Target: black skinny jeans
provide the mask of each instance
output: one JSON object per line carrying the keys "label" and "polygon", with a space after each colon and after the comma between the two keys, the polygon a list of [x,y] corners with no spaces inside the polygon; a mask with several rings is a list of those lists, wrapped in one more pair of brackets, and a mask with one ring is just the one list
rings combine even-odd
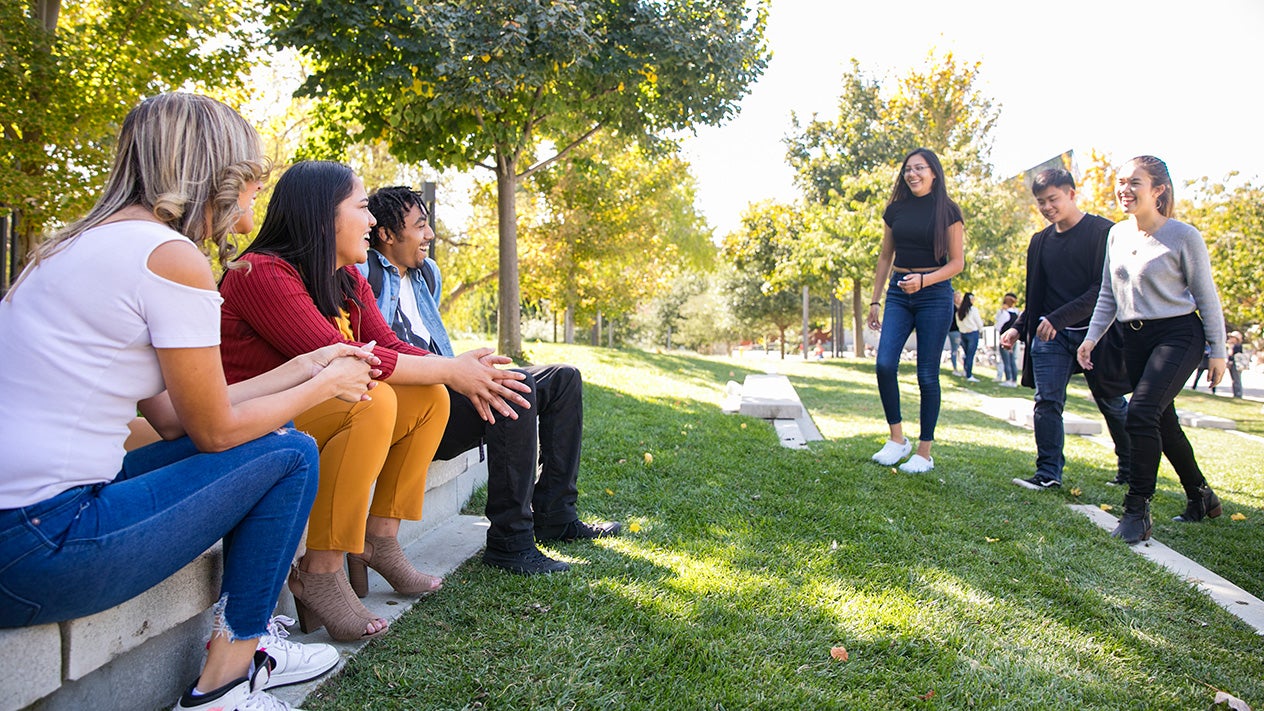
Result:
{"label": "black skinny jeans", "polygon": [[[484,441],[487,447],[488,479],[486,515],[491,523],[487,536],[487,548],[509,552],[523,551],[534,546],[534,527],[560,526],[576,520],[577,485],[582,439],[582,378],[578,369],[568,365],[544,365],[515,369],[527,375],[524,381],[532,390],[522,396],[532,404],[528,410],[511,404],[518,416],[516,421],[495,413],[496,422],[490,425],[479,416],[468,398],[449,389],[451,399],[449,420],[435,458],[450,459]],[[537,457],[537,425],[539,448]]]}
{"label": "black skinny jeans", "polygon": [[1125,427],[1131,439],[1131,477],[1129,493],[1149,500],[1155,492],[1160,453],[1166,457],[1177,473],[1188,498],[1193,498],[1205,481],[1190,444],[1178,421],[1173,401],[1202,359],[1205,340],[1204,324],[1196,313],[1183,316],[1124,324],[1124,354],[1129,377],[1134,389],[1129,401]]}

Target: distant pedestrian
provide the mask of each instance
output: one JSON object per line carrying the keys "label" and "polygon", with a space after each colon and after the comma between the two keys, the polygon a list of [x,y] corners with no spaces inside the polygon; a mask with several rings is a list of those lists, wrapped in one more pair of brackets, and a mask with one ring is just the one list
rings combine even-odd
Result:
{"label": "distant pedestrian", "polygon": [[1160,454],[1166,457],[1178,475],[1188,498],[1185,511],[1173,520],[1191,522],[1221,515],[1221,503],[1203,476],[1175,412],[1174,399],[1202,357],[1204,345],[1210,346],[1209,381],[1214,388],[1225,372],[1225,330],[1222,310],[1203,237],[1196,228],[1173,219],[1173,185],[1166,164],[1152,156],[1140,156],[1125,163],[1118,173],[1115,186],[1117,200],[1129,218],[1111,228],[1103,281],[1087,335],[1076,353],[1083,368],[1092,370],[1094,347],[1115,319],[1123,323],[1125,363],[1134,389],[1125,422],[1131,445],[1131,478],[1120,523],[1112,534],[1130,544],[1149,539],[1151,528],[1150,501],[1155,490]]}
{"label": "distant pedestrian", "polygon": [[1229,333],[1227,339],[1227,363],[1228,371],[1232,384],[1233,397],[1239,399],[1243,398],[1243,388],[1241,378],[1241,370],[1246,366],[1246,358],[1242,347],[1243,337],[1241,332],[1234,330]]}
{"label": "distant pedestrian", "polygon": [[1020,311],[1016,308],[1017,296],[1011,292],[1004,295],[1001,309],[997,313],[994,323],[994,327],[997,340],[998,373],[1003,387],[1016,387],[1018,377],[1017,372],[1016,359],[1012,344],[1006,348],[1000,341],[1000,336],[1014,324],[1020,315]]}
{"label": "distant pedestrian", "polygon": [[961,337],[960,332],[957,326],[955,310],[960,303],[963,296],[961,292],[954,291],[953,296],[953,307],[948,316],[949,324],[947,340],[952,368],[952,375],[960,377],[963,373],[958,366],[958,354],[961,349]]}
{"label": "distant pedestrian", "polygon": [[[961,210],[947,194],[943,169],[937,156],[927,148],[918,148],[905,156],[883,216],[884,234],[875,272],[873,296],[868,318],[870,329],[881,330],[876,369],[879,390],[891,437],[871,459],[889,467],[909,455],[912,446],[903,434],[897,374],[903,346],[914,331],[923,346],[917,349],[917,376],[919,385],[921,430],[917,451],[899,469],[909,473],[929,472],[935,466],[930,455],[940,403],[940,354],[952,317],[952,278],[964,267],[964,228]],[[883,284],[886,283],[885,325],[878,317]]]}
{"label": "distant pedestrian", "polygon": [[961,335],[962,345],[964,351],[963,368],[966,381],[972,383],[980,382],[973,374],[973,367],[979,342],[980,332],[983,327],[983,321],[977,309],[973,303],[973,293],[968,292],[963,295],[961,302],[957,307],[955,313],[955,319]]}

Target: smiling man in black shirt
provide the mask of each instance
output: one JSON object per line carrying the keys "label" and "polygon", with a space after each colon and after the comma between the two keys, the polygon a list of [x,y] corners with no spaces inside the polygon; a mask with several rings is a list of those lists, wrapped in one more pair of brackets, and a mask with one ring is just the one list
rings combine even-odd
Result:
{"label": "smiling man in black shirt", "polygon": [[[1036,471],[1031,478],[1014,478],[1014,484],[1037,490],[1061,486],[1065,458],[1063,452],[1065,437],[1062,419],[1070,377],[1081,371],[1075,353],[1085,336],[1100,287],[1107,236],[1113,223],[1102,217],[1082,212],[1076,204],[1075,181],[1068,171],[1056,167],[1038,173],[1031,187],[1041,214],[1052,224],[1033,236],[1027,253],[1026,310],[1001,337],[1002,346],[1010,348],[1021,338],[1027,344],[1022,376],[1022,385],[1036,388],[1033,422],[1037,451]],[[1130,390],[1118,334],[1111,330],[1094,353],[1095,369],[1084,373],[1090,389],[1115,444],[1119,468],[1112,484],[1126,484],[1129,470],[1129,441],[1124,426],[1127,409],[1126,393]]]}

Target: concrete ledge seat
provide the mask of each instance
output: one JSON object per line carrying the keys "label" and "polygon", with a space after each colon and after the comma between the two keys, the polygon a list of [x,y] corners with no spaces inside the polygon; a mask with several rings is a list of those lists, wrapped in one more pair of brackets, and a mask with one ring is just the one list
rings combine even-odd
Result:
{"label": "concrete ledge seat", "polygon": [[[155,587],[120,605],[88,617],[36,627],[0,630],[0,711],[14,711],[36,704],[37,709],[122,708],[151,708],[172,703],[201,666],[203,648],[210,623],[210,608],[217,601],[222,567],[222,551],[219,543]],[[486,468],[475,448],[451,460],[433,462],[429,469],[423,521],[402,523],[400,534],[401,545],[407,546],[457,515],[476,487],[486,482]],[[283,590],[277,611],[293,616],[293,602],[288,590]]]}
{"label": "concrete ledge seat", "polygon": [[734,412],[771,421],[783,447],[798,449],[805,448],[808,441],[819,441],[823,438],[787,377],[779,374],[748,374],[741,386],[731,381],[726,387],[721,406],[725,412]]}

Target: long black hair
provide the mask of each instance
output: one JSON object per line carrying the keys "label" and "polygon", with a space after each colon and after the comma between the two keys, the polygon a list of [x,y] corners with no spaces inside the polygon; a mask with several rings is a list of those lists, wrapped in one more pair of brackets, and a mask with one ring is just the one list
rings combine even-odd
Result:
{"label": "long black hair", "polygon": [[904,170],[909,160],[919,154],[926,160],[934,175],[931,194],[933,202],[933,220],[932,225],[934,238],[933,245],[936,259],[944,261],[948,254],[948,227],[959,220],[960,210],[955,202],[947,194],[945,177],[941,162],[933,151],[927,148],[919,147],[909,152],[901,163],[888,204],[914,197],[904,178]]}
{"label": "long black hair", "polygon": [[973,306],[973,293],[967,291],[963,296],[961,303],[957,309],[957,318],[961,319],[966,317]]}
{"label": "long black hair", "polygon": [[363,307],[355,295],[355,278],[336,267],[336,217],[339,204],[350,195],[354,187],[354,172],[344,164],[327,161],[302,161],[291,166],[279,179],[274,189],[258,236],[243,253],[255,252],[272,255],[287,261],[297,269],[309,295],[321,313],[330,318],[337,317],[348,300]]}

